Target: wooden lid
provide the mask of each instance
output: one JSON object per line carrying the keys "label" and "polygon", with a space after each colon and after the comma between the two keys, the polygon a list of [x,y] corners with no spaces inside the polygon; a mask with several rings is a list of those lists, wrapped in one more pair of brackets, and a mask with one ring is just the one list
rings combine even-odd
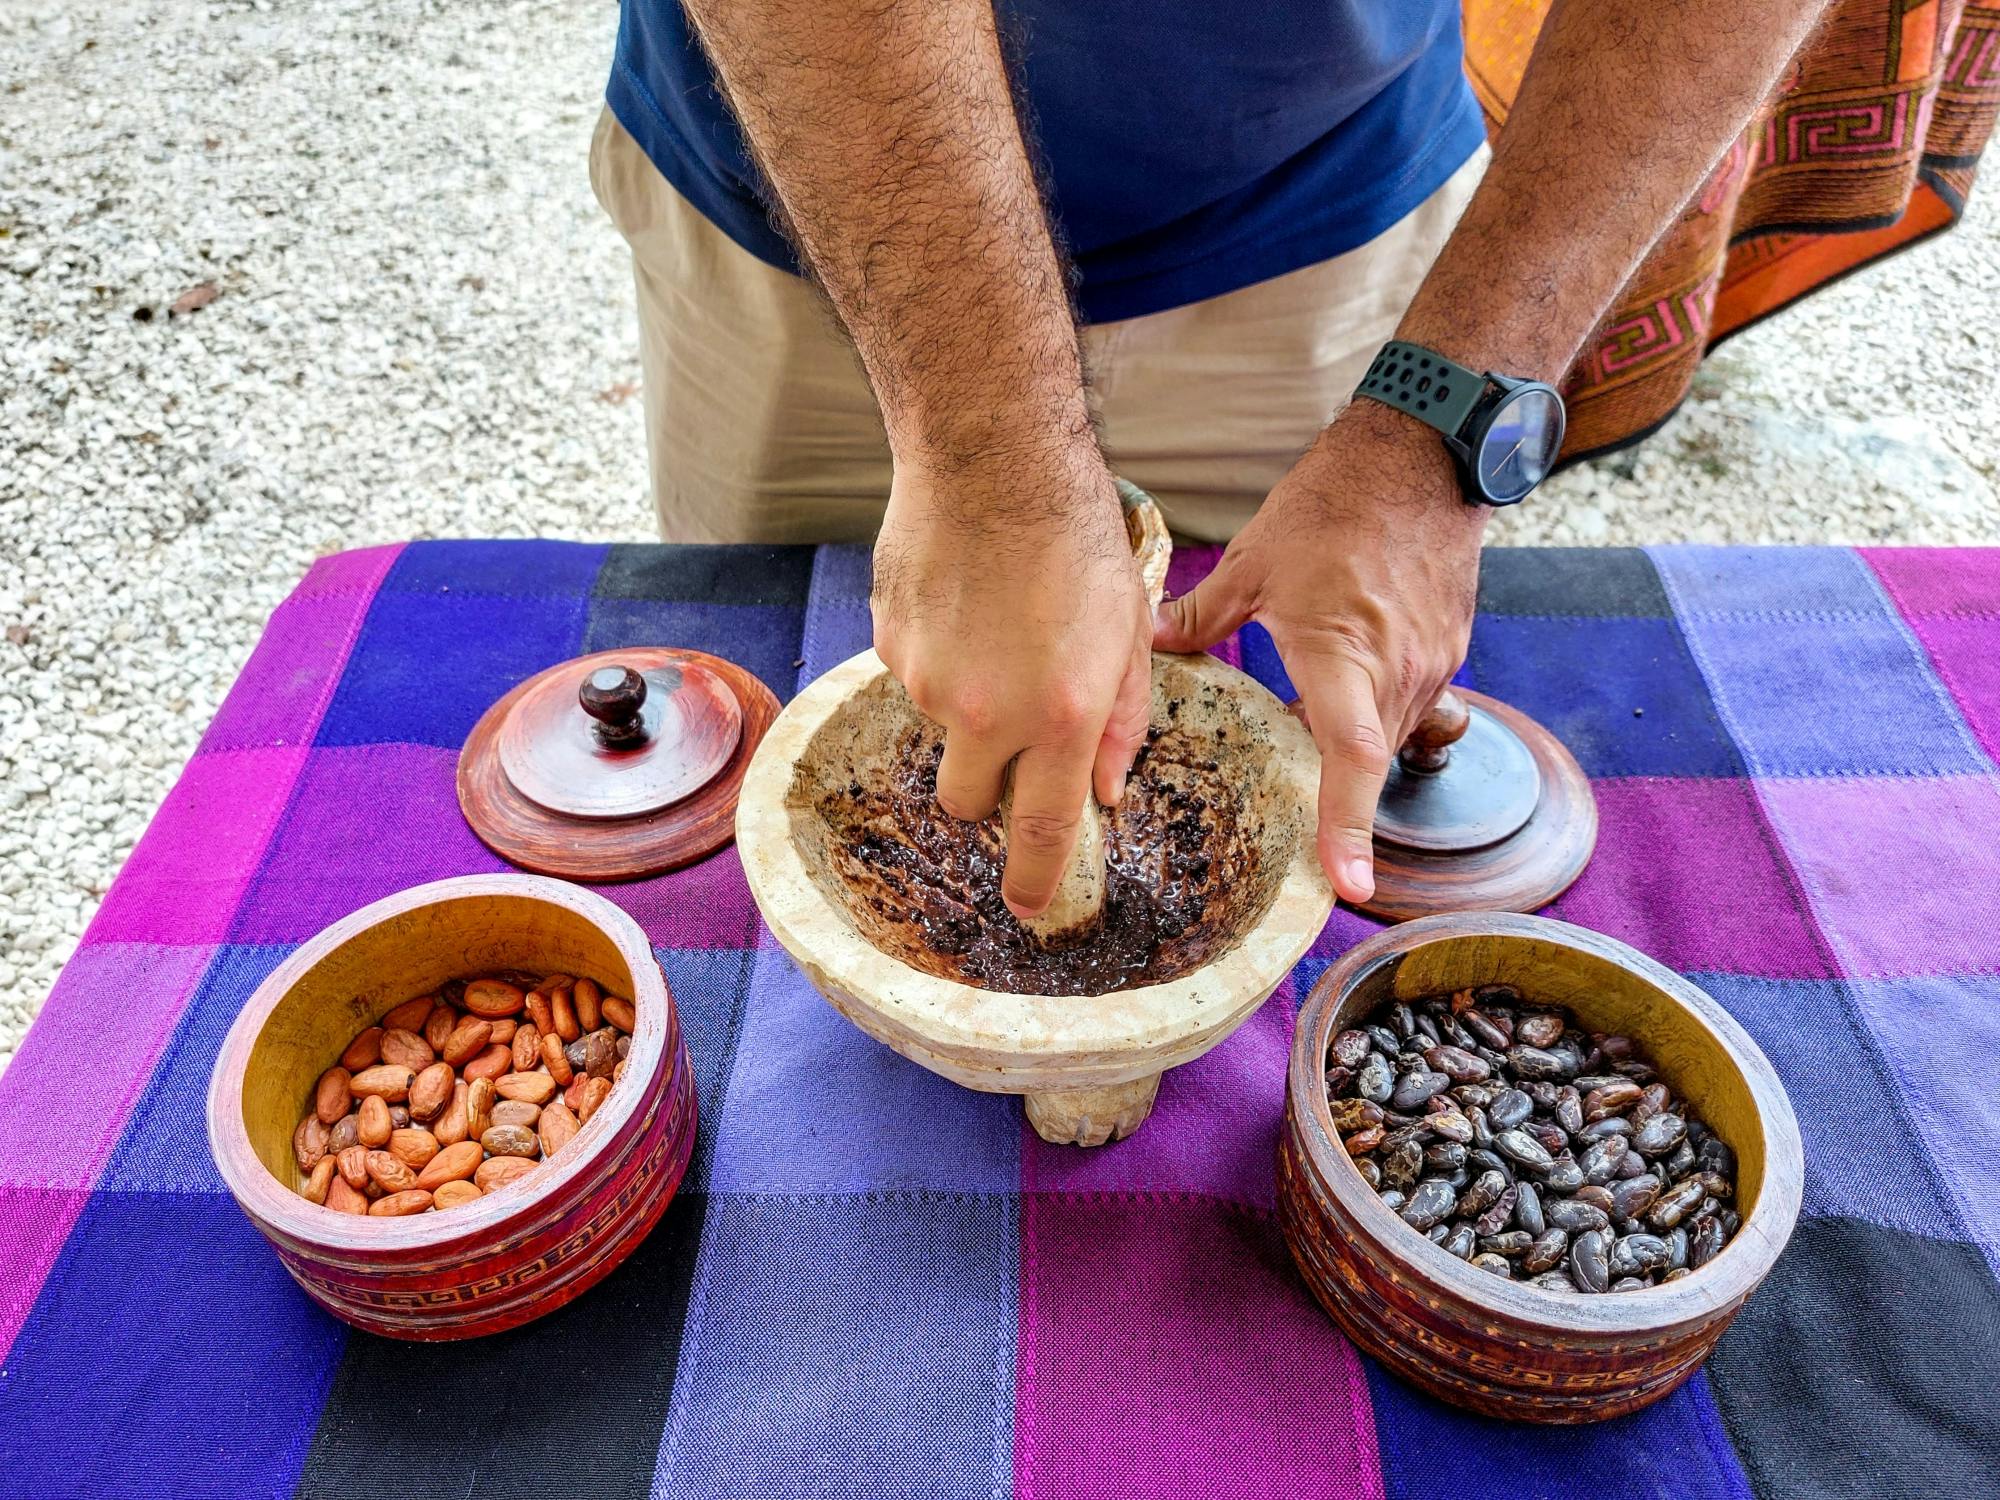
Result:
{"label": "wooden lid", "polygon": [[549,669],[520,684],[486,712],[466,742],[457,776],[461,809],[480,840],[516,866],[583,880],[628,880],[689,864],[729,841],[743,771],[779,707],[774,694],[746,670],[705,653],[662,647],[637,647],[590,654]]}
{"label": "wooden lid", "polygon": [[[1400,749],[1378,801],[1374,846],[1376,892],[1359,910],[1393,922],[1442,913],[1532,912],[1552,901],[1577,879],[1595,848],[1598,815],[1589,783],[1572,755],[1545,727],[1504,703],[1468,689],[1452,688],[1443,693]],[[1291,710],[1303,719],[1303,707],[1295,702]]]}

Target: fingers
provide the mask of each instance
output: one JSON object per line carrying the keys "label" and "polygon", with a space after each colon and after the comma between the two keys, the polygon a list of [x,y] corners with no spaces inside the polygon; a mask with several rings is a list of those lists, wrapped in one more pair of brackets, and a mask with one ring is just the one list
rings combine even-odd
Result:
{"label": "fingers", "polygon": [[1093,785],[1098,800],[1106,806],[1116,806],[1122,797],[1129,770],[1148,727],[1151,705],[1151,653],[1142,644],[1132,655],[1098,746],[1093,769]]}
{"label": "fingers", "polygon": [[1236,630],[1252,616],[1255,597],[1233,585],[1233,572],[1226,559],[1192,591],[1175,599],[1163,601],[1155,610],[1153,646],[1157,650],[1181,653],[1204,651]]}
{"label": "fingers", "polygon": [[1002,885],[1003,900],[1018,919],[1039,916],[1052,902],[1074,845],[1085,800],[1090,794],[1093,758],[1098,743],[1093,739],[1062,746],[1036,746],[1022,752],[1015,765],[1012,800],[1007,822],[1007,860]]}
{"label": "fingers", "polygon": [[1306,706],[1310,729],[1322,755],[1317,848],[1324,868],[1339,895],[1353,904],[1368,900],[1374,894],[1372,832],[1374,814],[1392,752],[1383,731],[1372,678],[1358,663],[1336,656],[1294,659],[1297,680]]}
{"label": "fingers", "polygon": [[953,817],[975,822],[990,815],[998,806],[1012,749],[990,735],[980,736],[964,726],[948,729],[937,781],[937,798],[942,808]]}

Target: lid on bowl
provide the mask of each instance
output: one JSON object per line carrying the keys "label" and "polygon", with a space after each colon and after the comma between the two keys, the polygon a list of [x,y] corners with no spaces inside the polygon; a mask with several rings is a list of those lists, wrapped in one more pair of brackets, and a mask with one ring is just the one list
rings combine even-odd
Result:
{"label": "lid on bowl", "polygon": [[1590,785],[1574,758],[1547,728],[1504,703],[1467,689],[1451,688],[1442,693],[1397,752],[1378,800],[1374,829],[1375,894],[1359,909],[1392,922],[1449,912],[1499,911],[1533,912],[1559,895],[1578,877],[1594,850],[1598,819]]}
{"label": "lid on bowl", "polygon": [[737,795],[748,760],[777,711],[776,697],[744,668],[705,653],[662,647],[636,647],[590,654],[548,669],[515,687],[480,718],[460,755],[458,782],[461,811],[481,841],[510,862],[538,872],[589,880],[631,879],[684,865],[713,851],[731,838]]}

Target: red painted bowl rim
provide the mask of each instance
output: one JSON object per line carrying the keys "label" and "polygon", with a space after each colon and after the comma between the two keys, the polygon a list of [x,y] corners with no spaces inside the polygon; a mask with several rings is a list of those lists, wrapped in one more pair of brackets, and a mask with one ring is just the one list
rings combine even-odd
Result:
{"label": "red painted bowl rim", "polygon": [[[1481,912],[1423,917],[1379,932],[1348,951],[1316,982],[1298,1016],[1288,1071],[1288,1126],[1305,1159],[1300,1165],[1327,1186],[1359,1232],[1381,1253],[1503,1326],[1528,1325],[1554,1334],[1610,1337],[1668,1332],[1737,1305],[1762,1282],[1791,1236],[1801,1203],[1802,1144],[1794,1114],[1775,1071],[1751,1037],[1710,995],[1634,948],[1588,929],[1541,916]],[[1329,1021],[1335,1002],[1377,967],[1432,940],[1477,934],[1532,938],[1617,963],[1658,990],[1665,1001],[1692,1012],[1715,1035],[1751,1091],[1766,1136],[1764,1183],[1755,1206],[1724,1250],[1702,1272],[1679,1281],[1628,1293],[1591,1295],[1553,1292],[1477,1270],[1409,1228],[1352,1169],[1332,1170],[1348,1161],[1333,1124],[1324,1080]],[[1352,1247],[1336,1244],[1337,1254],[1353,1255]]]}
{"label": "red painted bowl rim", "polygon": [[[655,1105],[653,1084],[665,1063],[678,1067],[678,1046],[670,1058],[667,1046],[679,1028],[673,1002],[644,932],[630,915],[600,895],[555,878],[512,873],[455,877],[403,889],[343,917],[294,950],[259,986],[228,1031],[213,1071],[206,1107],[211,1154],[227,1188],[262,1230],[298,1244],[306,1253],[395,1258],[419,1250],[490,1252],[496,1237],[533,1227],[552,1206],[566,1205],[575,1183],[604,1169],[604,1148],[627,1134],[629,1126]],[[483,896],[538,900],[566,908],[595,925],[618,950],[633,975],[637,1027],[626,1063],[642,1087],[618,1089],[578,1132],[559,1163],[451,1213],[375,1218],[339,1213],[311,1203],[277,1180],[253,1150],[242,1118],[242,1083],[250,1052],[275,1008],[307,972],[336,949],[386,920],[423,907]],[[635,1132],[620,1149],[629,1150],[640,1136]]]}

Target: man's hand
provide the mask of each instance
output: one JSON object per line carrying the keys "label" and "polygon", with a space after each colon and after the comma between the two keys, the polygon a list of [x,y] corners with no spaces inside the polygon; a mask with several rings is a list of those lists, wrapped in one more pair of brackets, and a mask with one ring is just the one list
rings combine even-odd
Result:
{"label": "man's hand", "polygon": [[1412,418],[1362,400],[1341,413],[1277,486],[1210,575],[1192,592],[1160,607],[1154,643],[1160,650],[1204,650],[1253,618],[1269,629],[1301,698],[1322,759],[1317,852],[1341,897],[1357,903],[1373,895],[1372,826],[1376,802],[1394,752],[1462,662],[1469,639],[1485,510],[1465,504],[1453,466],[1438,436]]}
{"label": "man's hand", "polygon": [[1050,904],[1073,846],[1086,796],[1115,804],[1148,723],[1151,624],[1114,485],[1093,443],[1084,440],[1045,461],[1002,461],[943,472],[899,463],[876,551],[872,605],[876,649],[918,706],[947,731],[937,793],[946,812],[963,819],[983,819],[998,806],[1009,762],[1016,760],[1003,897],[1017,917],[1035,917]]}

